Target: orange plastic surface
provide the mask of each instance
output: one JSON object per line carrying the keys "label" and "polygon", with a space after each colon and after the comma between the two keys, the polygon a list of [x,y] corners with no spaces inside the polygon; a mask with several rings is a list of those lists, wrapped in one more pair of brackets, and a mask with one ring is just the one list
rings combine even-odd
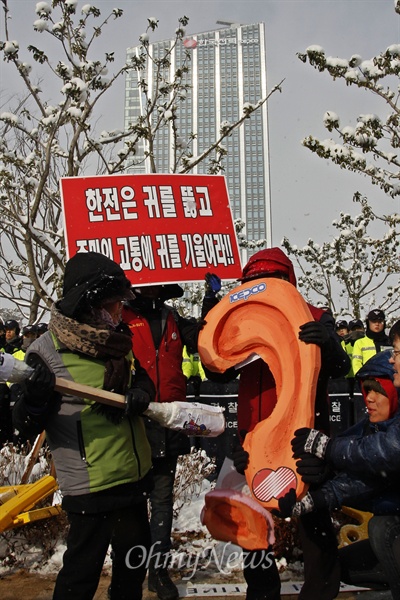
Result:
{"label": "orange plastic surface", "polygon": [[313,320],[310,310],[301,295],[293,285],[283,280],[272,278],[265,278],[246,283],[235,288],[220,301],[206,316],[206,324],[200,333],[198,346],[201,360],[211,371],[222,372],[230,367],[239,365],[257,355],[268,364],[275,380],[277,396],[277,403],[271,415],[260,423],[246,436],[244,447],[250,455],[246,478],[253,496],[267,509],[278,508],[278,498],[285,495],[289,489],[295,488],[297,497],[303,496],[308,488],[297,475],[290,442],[296,429],[313,426],[316,385],[320,366],[320,348],[314,344],[306,344],[298,339],[300,325]]}
{"label": "orange plastic surface", "polygon": [[234,490],[217,489],[209,492],[205,496],[205,504],[201,514],[201,520],[215,539],[231,542],[247,550],[267,549],[274,542],[272,517],[252,498]]}

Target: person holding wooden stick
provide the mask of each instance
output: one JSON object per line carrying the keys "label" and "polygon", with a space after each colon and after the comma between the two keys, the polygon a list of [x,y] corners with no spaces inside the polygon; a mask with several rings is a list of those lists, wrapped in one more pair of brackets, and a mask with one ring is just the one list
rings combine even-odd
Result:
{"label": "person holding wooden stick", "polygon": [[[34,374],[21,385],[21,394],[13,412],[14,426],[21,432],[39,433],[43,428],[52,454],[63,499],[62,504],[68,515],[70,526],[62,567],[56,581],[53,600],[88,600],[94,597],[108,548],[111,543],[113,560],[111,584],[109,594],[111,600],[141,600],[143,583],[146,573],[146,556],[150,539],[147,511],[147,499],[152,487],[150,448],[140,414],[147,408],[155,393],[154,386],[147,374],[133,358],[130,331],[120,321],[123,301],[132,297],[131,285],[120,266],[101,254],[89,252],[77,254],[66,263],[62,298],[52,308],[48,331],[30,345],[26,357],[27,364],[35,367]],[[92,399],[82,399],[72,392],[59,394],[53,391],[56,377],[125,395],[124,407],[107,406]]]}

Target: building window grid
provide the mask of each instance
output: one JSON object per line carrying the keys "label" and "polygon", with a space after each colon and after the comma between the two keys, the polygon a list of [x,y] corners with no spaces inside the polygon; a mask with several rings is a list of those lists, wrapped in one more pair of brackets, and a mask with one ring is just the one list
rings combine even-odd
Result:
{"label": "building window grid", "polygon": [[[250,237],[265,236],[265,211],[263,166],[256,163],[263,154],[264,126],[262,117],[258,111],[252,116],[250,128],[246,122],[245,139],[248,139],[246,153],[246,161],[250,161],[250,176],[246,175],[249,203],[246,210],[247,231]],[[214,63],[215,45],[206,43],[196,51],[202,53],[203,62],[198,64],[198,87],[197,94],[199,113],[199,131],[202,126],[211,130],[209,140],[203,139],[205,146],[214,141],[211,136],[215,131],[215,101],[210,101],[215,92],[215,67]],[[219,49],[221,74],[221,120],[235,121],[239,111],[237,97],[237,49],[235,44],[220,44]],[[260,53],[257,44],[242,44],[245,72],[243,87],[246,101],[257,102],[261,97],[260,85],[253,85],[260,78]],[[240,215],[241,204],[240,193],[240,175],[228,177],[228,186],[231,191],[232,210],[236,219]],[[182,134],[192,132],[192,114],[183,112],[178,116]],[[232,165],[234,174],[239,173],[240,162],[238,154],[230,152],[224,161],[228,168]],[[251,27],[242,27],[242,40],[259,39],[259,30],[257,26]],[[215,40],[215,34],[211,32],[198,36],[198,40]],[[236,29],[225,30],[227,40],[237,35]],[[253,223],[251,216],[253,207],[259,219]],[[131,88],[137,88],[137,82],[132,77]],[[176,59],[177,63],[184,53],[179,50]],[[235,132],[236,140],[236,148],[238,148],[238,132]],[[232,105],[233,98],[235,106],[234,111]],[[253,52],[253,58],[249,55]],[[189,90],[188,95],[193,92]]]}

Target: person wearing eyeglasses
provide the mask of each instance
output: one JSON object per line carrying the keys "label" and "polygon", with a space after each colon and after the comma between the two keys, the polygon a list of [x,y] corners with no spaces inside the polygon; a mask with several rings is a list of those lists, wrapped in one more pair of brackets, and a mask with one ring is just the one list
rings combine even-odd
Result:
{"label": "person wearing eyeglasses", "polygon": [[394,370],[394,385],[398,388],[400,388],[400,321],[397,321],[390,331],[390,338],[392,339],[393,347],[391,354],[390,362],[393,364]]}

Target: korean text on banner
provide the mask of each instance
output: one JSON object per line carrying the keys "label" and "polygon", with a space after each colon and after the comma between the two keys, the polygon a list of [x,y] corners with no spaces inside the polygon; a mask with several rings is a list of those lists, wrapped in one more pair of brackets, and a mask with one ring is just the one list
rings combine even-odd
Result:
{"label": "korean text on banner", "polygon": [[175,282],[201,281],[208,271],[215,271],[223,279],[238,279],[241,274],[240,258],[226,184],[225,177],[217,175],[180,175],[152,174],[148,175],[114,175],[61,178],[60,184],[65,226],[67,253],[69,258],[79,252],[92,251],[104,254],[119,264],[133,283],[149,284]]}

